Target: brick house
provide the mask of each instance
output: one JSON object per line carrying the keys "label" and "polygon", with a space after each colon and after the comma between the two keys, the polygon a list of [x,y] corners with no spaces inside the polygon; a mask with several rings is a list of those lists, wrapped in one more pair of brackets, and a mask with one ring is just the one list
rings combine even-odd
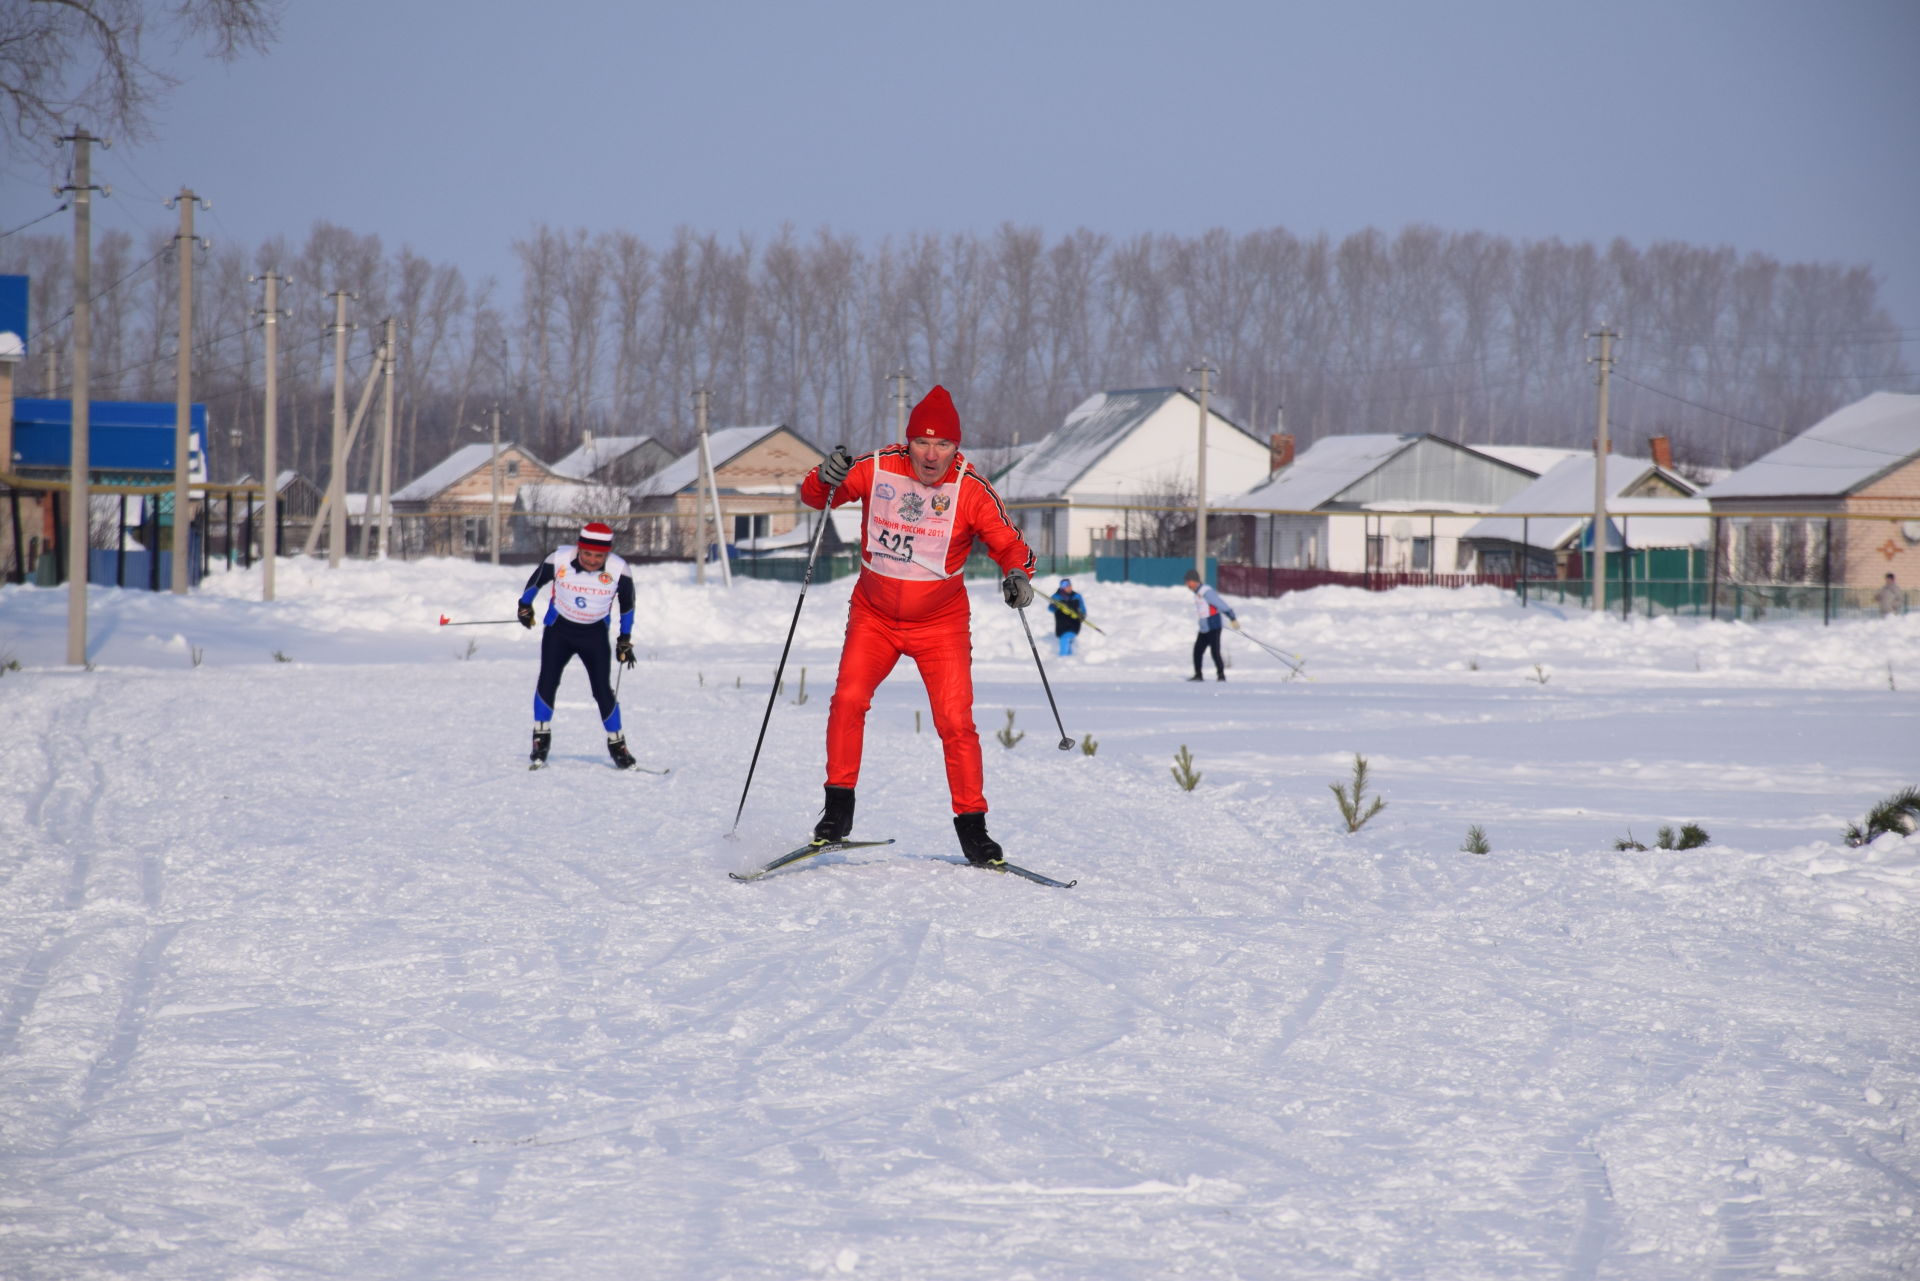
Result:
{"label": "brick house", "polygon": [[1817,584],[1831,575],[1833,585],[1872,593],[1891,571],[1909,592],[1920,585],[1920,395],[1877,392],[1840,409],[1767,454],[1704,489],[1714,517],[1722,517],[1720,569],[1731,581],[1756,584]]}
{"label": "brick house", "polygon": [[[462,555],[489,551],[495,454],[490,443],[465,445],[391,495],[401,544],[409,554]],[[572,479],[556,475],[549,466],[515,443],[502,442],[498,451],[500,510],[503,550],[507,550],[511,515],[520,485]]]}

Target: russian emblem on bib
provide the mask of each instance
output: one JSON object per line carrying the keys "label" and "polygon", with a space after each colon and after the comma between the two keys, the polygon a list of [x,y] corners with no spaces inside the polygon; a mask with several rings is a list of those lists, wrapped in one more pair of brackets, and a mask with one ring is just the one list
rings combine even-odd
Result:
{"label": "russian emblem on bib", "polygon": [[919,522],[924,514],[924,497],[916,492],[910,492],[899,499],[896,510],[901,520],[908,522]]}

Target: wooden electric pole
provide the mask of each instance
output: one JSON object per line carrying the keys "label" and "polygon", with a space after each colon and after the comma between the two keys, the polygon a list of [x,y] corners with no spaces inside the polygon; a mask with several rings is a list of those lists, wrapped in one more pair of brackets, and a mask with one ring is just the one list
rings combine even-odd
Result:
{"label": "wooden electric pole", "polygon": [[278,552],[277,433],[277,339],[279,318],[284,314],[278,306],[278,287],[288,279],[271,272],[255,278],[265,283],[263,311],[264,336],[263,486],[263,526],[260,537],[263,556],[262,601],[272,601],[275,597],[275,571]]}
{"label": "wooden electric pole", "polygon": [[1187,370],[1200,376],[1198,403],[1199,410],[1196,467],[1195,524],[1196,531],[1195,569],[1203,583],[1208,582],[1207,563],[1207,438],[1209,408],[1210,376],[1217,371],[1203,356],[1201,364]]}
{"label": "wooden electric pole", "polygon": [[334,377],[331,450],[331,472],[327,495],[331,503],[328,528],[329,550],[328,559],[329,569],[340,566],[346,540],[346,430],[345,385],[346,341],[350,328],[346,319],[347,302],[356,296],[345,291],[337,290],[327,296],[335,301],[335,318],[330,328],[335,340]]}
{"label": "wooden electric pole", "polygon": [[196,204],[207,207],[208,203],[186,188],[167,202],[169,207],[179,207],[181,227],[174,241],[178,264],[179,332],[176,357],[176,411],[171,576],[171,591],[179,596],[189,592],[191,530],[192,524],[189,484],[191,445],[191,387],[193,280],[193,263],[196,246],[193,217]]}
{"label": "wooden electric pole", "polygon": [[1598,365],[1598,413],[1595,448],[1594,512],[1592,530],[1592,580],[1591,609],[1597,614],[1605,611],[1607,590],[1607,557],[1608,499],[1607,466],[1610,451],[1608,409],[1609,376],[1612,363],[1611,346],[1618,333],[1605,326],[1588,336],[1599,339],[1600,347],[1599,356],[1588,360]]}
{"label": "wooden electric pole", "polygon": [[91,311],[90,211],[92,191],[97,190],[90,179],[90,145],[97,140],[83,128],[60,141],[74,143],[73,181],[59,190],[72,193],[74,216],[74,304],[71,336],[72,368],[69,498],[67,561],[69,595],[67,665],[82,668],[87,664],[87,597],[90,539],[90,375]]}

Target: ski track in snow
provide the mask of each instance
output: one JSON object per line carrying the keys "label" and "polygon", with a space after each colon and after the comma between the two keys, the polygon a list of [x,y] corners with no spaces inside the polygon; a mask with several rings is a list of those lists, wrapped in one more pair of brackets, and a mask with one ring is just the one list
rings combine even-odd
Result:
{"label": "ski track in snow", "polygon": [[[98,591],[94,673],[60,669],[65,592],[0,589],[0,652],[26,664],[0,680],[0,1127],[0,1276],[151,1277],[1647,1278],[1902,1277],[1920,1273],[1920,836],[1847,850],[1838,831],[1920,769],[1920,619],[1821,627],[1598,619],[1516,608],[1492,592],[1321,592],[1244,605],[1248,631],[1307,657],[1308,684],[1231,638],[1229,683],[1184,684],[1190,619],[1179,591],[1096,584],[1081,658],[1046,661],[1069,733],[1097,738],[1097,756],[1059,752],[1025,638],[985,589],[975,596],[976,697],[995,832],[1015,861],[1081,884],[1060,892],[960,865],[937,746],[910,662],[882,690],[870,719],[856,833],[899,843],[823,856],[749,886],[725,877],[795,844],[818,810],[821,743],[847,584],[813,587],[739,834],[727,835],[795,592],[790,584],[697,589],[678,566],[642,571],[638,667],[622,683],[630,740],[658,776],[611,772],[579,672],[562,684],[551,770],[523,769],[536,638],[509,627],[451,639],[432,618],[498,615],[522,573],[446,562],[323,570],[287,561],[276,606],[238,573],[187,599]],[[1328,791],[1362,752],[1387,810],[1347,835]],[[1697,851],[1614,851],[1614,838],[1699,820],[1715,841]],[[1184,743],[1204,777],[1189,795],[1167,773]],[[1457,850],[1468,824],[1487,827],[1492,855]],[[994,741],[1010,706],[1024,742]]]}

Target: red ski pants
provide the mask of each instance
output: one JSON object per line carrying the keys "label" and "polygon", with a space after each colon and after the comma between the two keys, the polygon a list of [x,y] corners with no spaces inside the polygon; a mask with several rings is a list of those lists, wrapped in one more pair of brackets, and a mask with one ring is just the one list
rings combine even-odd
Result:
{"label": "red ski pants", "polygon": [[853,597],[827,727],[827,784],[851,788],[857,785],[863,749],[864,723],[874,692],[904,654],[916,663],[930,700],[934,726],[942,741],[954,813],[986,812],[980,742],[972,716],[971,643],[967,598],[961,594],[950,607],[927,619],[906,623],[881,614],[856,593]]}

